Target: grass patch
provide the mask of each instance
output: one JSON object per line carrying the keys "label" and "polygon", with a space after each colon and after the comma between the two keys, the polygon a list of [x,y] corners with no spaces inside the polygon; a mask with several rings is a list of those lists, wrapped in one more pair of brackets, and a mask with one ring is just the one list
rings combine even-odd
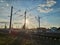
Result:
{"label": "grass patch", "polygon": [[6,45],[10,43],[13,39],[10,35],[6,34],[0,33],[0,45]]}

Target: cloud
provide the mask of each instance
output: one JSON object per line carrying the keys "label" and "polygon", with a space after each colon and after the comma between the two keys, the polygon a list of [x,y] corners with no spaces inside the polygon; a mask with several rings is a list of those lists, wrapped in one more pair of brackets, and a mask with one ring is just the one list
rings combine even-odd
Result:
{"label": "cloud", "polygon": [[5,1],[1,0],[0,1],[1,2],[3,3]]}
{"label": "cloud", "polygon": [[50,8],[40,8],[42,7],[38,8],[38,11],[43,13],[47,13],[52,11],[54,9]]}
{"label": "cloud", "polygon": [[52,0],[46,0],[48,1],[44,4],[39,4],[40,7],[38,7],[38,11],[44,13],[48,13],[52,11],[53,9],[54,8],[50,8],[56,4],[56,1]]}
{"label": "cloud", "polygon": [[47,0],[47,2],[46,6],[50,7],[55,5],[56,3],[56,1],[52,0]]}
{"label": "cloud", "polygon": [[8,7],[9,5],[7,2],[6,6]]}

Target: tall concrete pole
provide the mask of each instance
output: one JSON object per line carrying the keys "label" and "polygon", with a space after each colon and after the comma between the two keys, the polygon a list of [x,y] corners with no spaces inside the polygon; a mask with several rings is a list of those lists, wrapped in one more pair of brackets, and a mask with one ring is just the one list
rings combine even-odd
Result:
{"label": "tall concrete pole", "polygon": [[25,12],[24,15],[25,13],[24,18],[24,29],[26,29],[26,10]]}
{"label": "tall concrete pole", "polygon": [[9,29],[11,29],[12,23],[12,18],[13,6],[11,6],[11,10],[10,21]]}
{"label": "tall concrete pole", "polygon": [[38,23],[39,27],[37,28],[40,28],[40,16],[38,16],[38,21],[39,25]]}

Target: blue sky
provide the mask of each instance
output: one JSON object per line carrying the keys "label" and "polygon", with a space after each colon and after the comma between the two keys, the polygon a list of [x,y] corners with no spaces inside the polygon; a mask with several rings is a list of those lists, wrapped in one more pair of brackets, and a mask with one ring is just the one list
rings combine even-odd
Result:
{"label": "blue sky", "polygon": [[[59,21],[60,20],[60,0],[0,0],[0,22],[9,22],[9,17],[8,16],[10,16],[10,12],[11,10],[10,9],[11,9],[11,6],[13,6],[13,20],[12,22],[15,28],[17,26],[18,27],[18,25],[19,25],[20,28],[24,24],[22,22],[23,22],[24,18],[23,16],[24,16],[24,11],[27,10],[27,20],[28,20],[28,24],[27,25],[28,27],[38,27],[38,21],[37,21],[37,18],[34,17],[38,17],[38,15],[43,18],[41,18],[41,27],[47,27],[48,28],[48,27],[60,27],[60,21]],[[20,25],[19,24],[14,24],[16,22],[16,23],[21,23]],[[17,10],[18,12],[16,14],[14,14]],[[1,25],[5,25],[0,23]],[[10,24],[8,23],[7,26]],[[21,10],[21,11],[18,11],[18,10]],[[32,11],[31,9],[33,9]],[[20,15],[22,15],[21,17]],[[38,7],[38,6],[40,6]],[[35,7],[37,7],[35,8]],[[31,10],[31,11],[30,10]],[[29,12],[28,11],[29,11]],[[48,15],[48,16],[47,16]]]}

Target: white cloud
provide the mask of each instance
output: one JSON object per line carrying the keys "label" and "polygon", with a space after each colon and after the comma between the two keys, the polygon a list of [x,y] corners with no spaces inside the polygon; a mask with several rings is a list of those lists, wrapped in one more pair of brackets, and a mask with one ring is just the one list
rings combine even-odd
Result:
{"label": "white cloud", "polygon": [[56,3],[56,1],[52,0],[47,0],[47,2],[46,6],[50,7],[55,5]]}
{"label": "white cloud", "polygon": [[0,2],[5,2],[2,0],[0,0]]}
{"label": "white cloud", "polygon": [[3,9],[5,8],[3,7],[2,7]]}
{"label": "white cloud", "polygon": [[50,8],[40,8],[42,7],[38,8],[38,11],[43,13],[47,13],[52,11],[54,9]]}
{"label": "white cloud", "polygon": [[56,1],[52,0],[46,0],[48,1],[44,4],[40,4],[39,6],[41,7],[38,7],[38,11],[43,13],[47,13],[52,11],[54,9],[50,7],[54,6],[56,3]]}
{"label": "white cloud", "polygon": [[45,7],[45,4],[39,4],[40,7]]}
{"label": "white cloud", "polygon": [[6,6],[8,7],[9,5],[7,2]]}

